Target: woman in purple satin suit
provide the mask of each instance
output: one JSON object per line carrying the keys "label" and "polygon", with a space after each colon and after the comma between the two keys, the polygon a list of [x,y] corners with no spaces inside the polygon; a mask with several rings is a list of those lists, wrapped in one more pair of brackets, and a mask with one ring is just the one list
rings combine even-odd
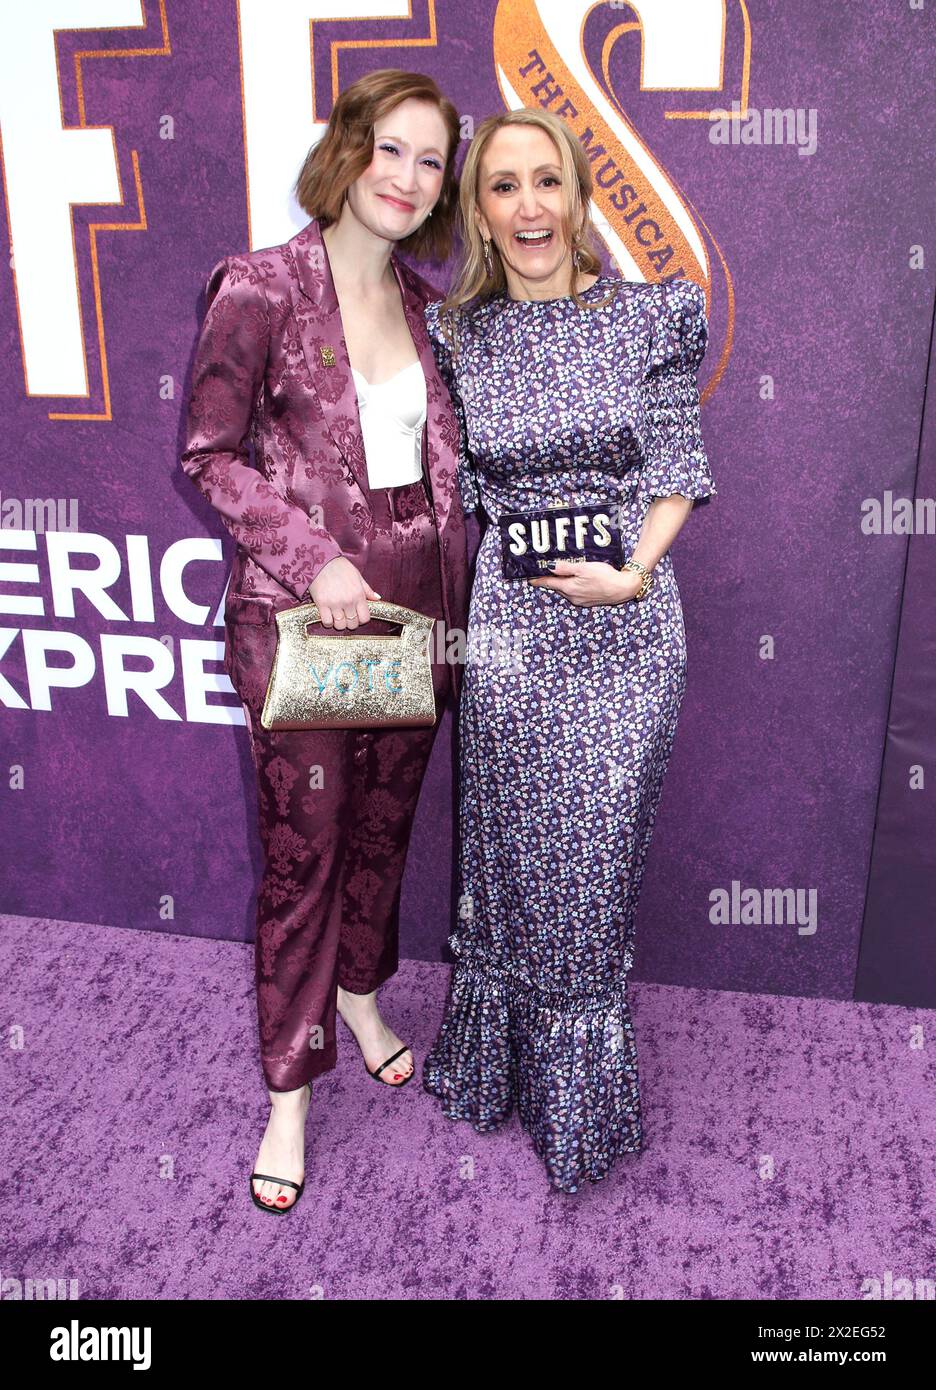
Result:
{"label": "woman in purple satin suit", "polygon": [[[400,885],[417,798],[437,727],[267,732],[258,722],[276,645],[275,612],[312,598],[325,626],[344,633],[385,631],[370,615],[368,601],[381,597],[433,616],[449,630],[465,631],[468,582],[464,519],[456,489],[458,426],[428,339],[423,309],[439,293],[395,254],[444,260],[451,250],[459,117],[430,78],[386,68],[359,80],[339,96],[322,139],[309,153],[295,188],[298,201],[313,220],[282,245],[223,258],[208,277],[207,310],[195,357],[182,466],[238,542],[225,605],[225,669],[242,703],[255,770],[264,870],[258,893],[255,964],[261,1063],[273,1106],[249,1186],[255,1204],[273,1213],[291,1209],[304,1188],[304,1130],[313,1079],[336,1065],[336,1011],[357,1039],[368,1072],[383,1085],[404,1085],[414,1072],[413,1055],[377,1010],[376,990],[397,968]],[[446,642],[432,643],[437,712],[458,688],[460,669],[438,654]]]}
{"label": "woman in purple satin suit", "polygon": [[[465,261],[446,303],[426,306],[433,346],[460,418],[459,481],[465,504],[487,516],[471,596],[466,665],[459,708],[460,800],[459,921],[450,942],[457,958],[445,1013],[422,1078],[446,1114],[484,1132],[500,1128],[515,1108],[554,1186],[567,1194],[605,1177],[618,1157],[642,1148],[636,1048],[625,987],[634,956],[634,923],[643,871],[686,682],[686,634],[670,549],[691,510],[716,495],[700,433],[696,373],[706,347],[705,291],[671,266],[666,281],[653,284],[604,275],[590,241],[591,177],[586,153],[565,124],[550,113],[522,109],[481,123],[460,176]],[[502,572],[499,515],[542,510],[557,503],[620,509],[624,567],[601,559],[557,560],[550,577],[512,578]]]}

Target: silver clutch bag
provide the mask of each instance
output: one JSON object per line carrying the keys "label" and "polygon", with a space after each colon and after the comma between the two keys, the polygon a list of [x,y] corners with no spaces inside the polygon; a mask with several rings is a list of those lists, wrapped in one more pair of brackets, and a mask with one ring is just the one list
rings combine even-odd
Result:
{"label": "silver clutch bag", "polygon": [[344,632],[333,635],[307,633],[308,626],[321,620],[318,606],[311,602],[276,612],[277,645],[260,721],[266,730],[410,726],[431,726],[437,721],[429,644],[435,619],[411,609],[385,600],[372,600],[368,605],[373,618],[401,625],[400,635],[378,635]]}

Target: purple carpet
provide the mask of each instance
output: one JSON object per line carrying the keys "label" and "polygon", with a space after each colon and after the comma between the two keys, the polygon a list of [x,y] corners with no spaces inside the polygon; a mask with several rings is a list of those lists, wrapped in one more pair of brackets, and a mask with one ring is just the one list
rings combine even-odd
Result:
{"label": "purple carpet", "polygon": [[[924,1031],[932,1015],[912,1008],[632,984],[631,999],[638,1044],[646,1149],[620,1160],[606,1181],[568,1197],[552,1190],[516,1118],[494,1136],[446,1120],[417,1078],[397,1095],[368,1081],[354,1039],[339,1020],[339,1067],[316,1085],[307,1130],[306,1193],[289,1217],[272,1219],[252,1207],[246,1185],[269,1109],[256,1052],[251,945],[91,925],[1,917],[6,1115],[1,1137],[6,1209],[0,1253],[0,1294],[10,1298],[14,1280],[63,1280],[73,1296],[95,1299],[761,1299],[893,1297],[896,1280],[910,1280],[909,1297],[926,1297],[936,1273],[936,1071]],[[406,961],[380,994],[383,1014],[414,1048],[419,1075],[445,999],[447,966]]]}

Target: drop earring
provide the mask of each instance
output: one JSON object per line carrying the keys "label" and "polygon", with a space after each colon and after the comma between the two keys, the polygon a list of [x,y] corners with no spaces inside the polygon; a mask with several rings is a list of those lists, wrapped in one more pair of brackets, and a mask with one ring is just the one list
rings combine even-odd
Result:
{"label": "drop earring", "polygon": [[490,240],[485,239],[483,242],[483,253],[486,270],[488,278],[493,278],[493,263],[490,248]]}

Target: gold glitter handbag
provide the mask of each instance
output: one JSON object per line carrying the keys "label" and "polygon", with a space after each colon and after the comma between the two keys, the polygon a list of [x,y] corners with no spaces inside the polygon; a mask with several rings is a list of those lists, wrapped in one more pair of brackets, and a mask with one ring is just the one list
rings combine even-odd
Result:
{"label": "gold glitter handbag", "polygon": [[402,626],[400,635],[377,635],[346,632],[334,635],[309,634],[306,627],[321,620],[318,605],[310,602],[276,612],[277,646],[260,721],[266,730],[410,726],[431,726],[437,721],[430,652],[430,641],[435,619],[411,609],[382,599],[369,601],[371,617]]}

